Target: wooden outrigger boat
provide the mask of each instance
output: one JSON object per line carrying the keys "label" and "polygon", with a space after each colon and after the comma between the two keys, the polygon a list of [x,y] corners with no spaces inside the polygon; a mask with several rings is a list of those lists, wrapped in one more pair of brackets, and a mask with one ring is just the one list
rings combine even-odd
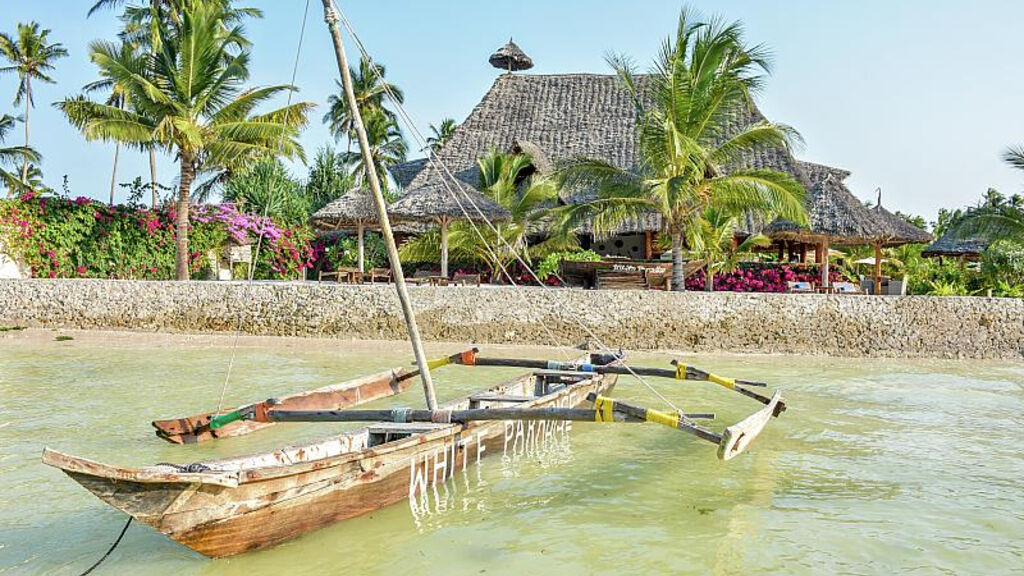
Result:
{"label": "wooden outrigger boat", "polygon": [[[764,384],[724,378],[679,363],[671,370],[625,367],[619,354],[592,354],[569,363],[477,358],[475,350],[429,362],[424,353],[364,127],[358,110],[333,0],[322,0],[342,79],[375,202],[401,308],[418,368],[414,373],[396,369],[338,385],[218,412],[154,422],[159,437],[175,443],[195,443],[251,433],[277,422],[372,422],[363,428],[320,440],[253,455],[179,465],[160,464],[139,468],[113,466],[45,449],[42,462],[60,469],[101,500],[207,557],[222,557],[268,547],[335,522],[364,515],[449,480],[455,472],[498,452],[504,454],[529,435],[546,434],[556,422],[566,430],[570,421],[654,423],[676,429],[717,445],[720,460],[728,460],[745,451],[771,420],[786,410],[779,391],[768,397],[752,390]],[[695,424],[696,419],[715,417],[711,414],[666,413],[607,398],[621,373],[634,375],[708,381],[763,403],[762,409],[719,434]],[[532,371],[507,383],[438,407],[429,370],[449,364],[529,367]],[[400,393],[417,374],[423,384],[427,409],[351,410],[352,406]]]}
{"label": "wooden outrigger boat", "polygon": [[[368,513],[407,498],[415,468],[426,469],[427,482],[445,481],[456,471],[505,449],[506,422],[495,421],[465,423],[382,422],[318,441],[249,456],[194,463],[184,466],[158,465],[132,469],[108,465],[45,449],[42,462],[59,468],[101,500],[207,557],[223,557],[270,546],[332,523]],[[608,394],[616,384],[617,375],[556,371],[535,371],[507,383],[444,405],[445,410],[492,408],[514,406],[518,408],[578,408],[591,404],[587,396]],[[595,356],[580,360],[604,366],[616,363],[615,359]]]}

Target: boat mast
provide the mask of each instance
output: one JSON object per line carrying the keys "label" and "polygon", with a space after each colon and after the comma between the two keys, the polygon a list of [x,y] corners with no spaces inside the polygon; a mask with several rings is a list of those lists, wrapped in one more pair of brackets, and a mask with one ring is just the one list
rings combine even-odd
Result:
{"label": "boat mast", "polygon": [[373,195],[382,232],[385,242],[397,293],[420,375],[428,409],[436,411],[437,403],[427,359],[423,349],[416,320],[408,295],[404,276],[380,184],[374,164],[360,110],[354,94],[350,72],[342,37],[338,25],[339,17],[333,6],[332,0],[322,0],[325,12],[325,20],[329,27],[333,41],[338,65],[347,101],[351,112],[364,162],[364,173]]}

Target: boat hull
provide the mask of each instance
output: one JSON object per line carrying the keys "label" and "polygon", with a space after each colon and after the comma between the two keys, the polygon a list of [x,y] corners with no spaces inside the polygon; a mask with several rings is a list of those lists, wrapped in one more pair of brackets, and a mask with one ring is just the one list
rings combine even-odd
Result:
{"label": "boat hull", "polygon": [[[451,424],[404,425],[382,424],[306,446],[294,447],[252,457],[207,463],[207,470],[185,468],[163,472],[148,469],[120,469],[50,451],[44,452],[44,462],[56,466],[103,501],[166,534],[170,538],[206,556],[214,559],[268,547],[342,520],[354,518],[410,498],[415,491],[449,479],[455,471],[464,470],[491,455],[504,453],[508,447],[508,427],[518,423],[478,422],[467,425]],[[594,375],[516,405],[524,407],[558,406],[577,407],[586,406],[588,393],[608,394],[615,385],[615,375]],[[540,386],[548,386],[532,375],[489,391],[489,403],[495,394],[518,398],[541,392]],[[375,434],[393,434],[402,438],[374,445]],[[446,408],[465,408],[474,401],[470,398],[447,404]],[[531,430],[540,423],[527,423]]]}

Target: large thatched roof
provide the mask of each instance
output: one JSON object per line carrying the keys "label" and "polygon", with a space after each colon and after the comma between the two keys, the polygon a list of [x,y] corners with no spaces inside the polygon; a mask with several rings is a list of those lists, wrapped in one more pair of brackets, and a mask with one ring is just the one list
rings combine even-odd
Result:
{"label": "large thatched roof", "polygon": [[508,220],[511,216],[508,211],[491,199],[467,184],[440,184],[414,185],[396,202],[388,210],[394,219],[418,221],[431,219],[466,220],[482,220],[484,216],[489,221]]}
{"label": "large thatched roof", "polygon": [[943,256],[975,258],[979,256],[992,244],[987,240],[980,237],[962,238],[952,232],[948,232],[928,247],[921,254],[926,257],[938,257]]}
{"label": "large thatched roof", "polygon": [[[637,135],[634,103],[615,75],[567,74],[563,75],[501,75],[437,156],[462,182],[472,185],[477,181],[477,159],[491,149],[529,153],[541,173],[552,171],[557,164],[579,157],[597,158],[635,172],[638,166]],[[793,174],[807,188],[811,223],[810,230],[802,230],[793,223],[775,222],[768,226],[748,218],[745,232],[752,233],[763,229],[779,238],[799,238],[815,242],[830,238],[835,243],[863,243],[887,230],[843,183],[850,173],[836,168],[797,161],[786,147],[761,147],[742,160],[741,167],[767,169]],[[661,218],[654,214],[620,226],[617,234],[661,230]],[[427,165],[412,181],[411,188],[439,185],[443,177],[435,165]],[[762,121],[766,118],[755,108],[734,119],[734,129]],[[563,195],[562,201],[572,205],[594,198],[594,190],[578,190]],[[647,80],[642,76],[637,79],[642,84]]]}
{"label": "large thatched roof", "polygon": [[389,169],[390,174],[395,181],[403,190],[407,189],[413,180],[427,165],[428,159],[424,158],[405,162],[394,166]]}
{"label": "large thatched roof", "polygon": [[379,222],[375,202],[370,191],[364,188],[355,188],[330,203],[312,216],[312,220],[318,227],[327,229],[334,228],[355,226],[360,224],[367,225],[375,225]]}

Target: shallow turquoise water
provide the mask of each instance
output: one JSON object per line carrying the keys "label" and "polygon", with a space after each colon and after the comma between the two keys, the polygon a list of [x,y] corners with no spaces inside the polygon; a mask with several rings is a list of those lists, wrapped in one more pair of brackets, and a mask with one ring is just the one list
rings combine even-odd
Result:
{"label": "shallow turquoise water", "polygon": [[[741,574],[1008,574],[1024,567],[1024,459],[1020,447],[1024,391],[1024,368],[1018,363],[700,356],[687,361],[726,375],[767,380],[784,388],[791,410],[771,425],[749,454],[725,465],[716,460],[713,448],[673,431],[652,426],[576,424],[570,441],[512,461],[492,458],[449,481],[417,514],[403,503],[317,532],[273,549],[212,562],[136,524],[99,574],[620,574],[626,573]],[[75,341],[55,342],[51,332],[0,335],[0,574],[77,574],[100,556],[121,529],[124,518],[38,459],[43,445],[118,464],[177,462],[240,454],[329,433],[340,428],[298,424],[204,446],[175,447],[154,438],[149,420],[194,413],[217,404],[230,354],[230,338],[74,333]],[[323,385],[408,362],[407,345],[243,338],[227,396],[229,404]],[[716,430],[757,408],[756,403],[707,385],[653,381],[660,391],[690,411],[717,411]],[[518,370],[451,367],[436,374],[441,397],[453,398],[514,376]],[[615,396],[657,406],[655,396],[637,383],[623,378]],[[565,352],[484,348],[492,354],[564,357]],[[419,391],[415,386],[400,399],[379,404],[419,405]],[[634,361],[666,363],[668,356],[644,355]],[[433,353],[454,351],[452,346],[433,346]]]}

